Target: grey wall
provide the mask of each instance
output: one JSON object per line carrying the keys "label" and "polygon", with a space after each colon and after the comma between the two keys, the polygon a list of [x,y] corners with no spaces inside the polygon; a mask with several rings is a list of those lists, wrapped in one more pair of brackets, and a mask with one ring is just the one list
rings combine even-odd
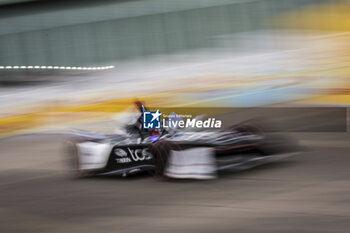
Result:
{"label": "grey wall", "polygon": [[[133,58],[146,57],[153,54],[162,54],[198,48],[214,47],[214,36],[265,28],[272,27],[268,20],[272,15],[309,3],[320,2],[315,0],[241,0],[228,0],[210,1],[206,0],[188,1],[179,1],[175,6],[173,1],[146,0],[127,2],[111,5],[104,5],[92,8],[79,8],[42,13],[35,13],[24,16],[18,16],[0,19],[0,65],[95,65]],[[213,6],[214,1],[217,5]]]}

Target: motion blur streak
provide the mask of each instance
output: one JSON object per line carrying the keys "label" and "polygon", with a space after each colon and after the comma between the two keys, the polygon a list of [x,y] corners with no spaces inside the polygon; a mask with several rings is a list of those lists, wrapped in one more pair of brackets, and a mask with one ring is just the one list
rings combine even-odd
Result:
{"label": "motion blur streak", "polygon": [[[345,232],[349,232],[349,161],[348,106],[350,102],[350,0],[111,0],[88,1],[78,0],[65,1],[53,0],[0,0],[0,144],[1,152],[0,175],[0,232],[165,232]],[[269,123],[294,132],[289,134],[306,150],[299,155],[275,164],[242,173],[224,175],[215,181],[193,182],[165,182],[137,176],[126,179],[112,178],[70,179],[65,174],[65,156],[61,144],[72,128],[101,133],[114,133],[117,122],[137,99],[154,108],[209,109],[207,113],[223,120],[225,126],[241,122],[268,108],[280,108],[279,114],[268,117]],[[328,108],[323,116],[315,114],[311,107]],[[282,110],[291,107],[305,110],[301,113]],[[315,127],[328,130],[315,132],[309,125],[324,123]],[[221,112],[210,111],[217,107],[226,108]],[[332,108],[341,113],[336,117]],[[296,132],[294,128],[307,130]]]}

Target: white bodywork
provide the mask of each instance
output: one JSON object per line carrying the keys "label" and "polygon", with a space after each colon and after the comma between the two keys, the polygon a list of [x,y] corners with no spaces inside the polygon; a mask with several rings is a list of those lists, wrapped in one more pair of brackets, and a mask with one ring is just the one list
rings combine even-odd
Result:
{"label": "white bodywork", "polygon": [[101,169],[105,167],[108,161],[111,149],[111,145],[107,143],[106,143],[84,142],[82,143],[78,143],[77,145],[79,164],[79,170],[92,170]]}

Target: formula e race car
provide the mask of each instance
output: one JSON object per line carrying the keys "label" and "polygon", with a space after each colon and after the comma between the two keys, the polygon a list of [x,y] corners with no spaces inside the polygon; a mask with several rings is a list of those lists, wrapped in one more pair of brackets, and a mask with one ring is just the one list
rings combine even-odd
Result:
{"label": "formula e race car", "polygon": [[70,164],[75,175],[116,175],[127,176],[139,172],[149,173],[158,177],[194,179],[215,179],[220,171],[236,171],[243,170],[288,157],[296,153],[296,146],[284,137],[270,134],[248,121],[220,131],[206,131],[170,130],[161,130],[156,135],[137,127],[133,124],[124,124],[121,131],[111,135],[93,134],[75,130],[71,136],[66,140],[69,150]]}

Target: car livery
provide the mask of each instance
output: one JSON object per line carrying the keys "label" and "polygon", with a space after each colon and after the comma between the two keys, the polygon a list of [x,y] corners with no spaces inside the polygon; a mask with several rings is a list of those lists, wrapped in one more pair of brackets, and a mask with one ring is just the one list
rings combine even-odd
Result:
{"label": "car livery", "polygon": [[159,177],[204,179],[217,177],[217,173],[222,171],[243,170],[290,156],[297,152],[296,145],[282,135],[271,135],[263,131],[250,122],[246,122],[221,131],[202,131],[198,132],[178,131],[172,133],[162,132],[155,141],[154,136],[133,130],[123,134],[105,135],[91,134],[75,130],[66,142],[69,146],[69,156],[74,173],[78,175],[118,175],[127,176],[136,173],[146,171]]}

